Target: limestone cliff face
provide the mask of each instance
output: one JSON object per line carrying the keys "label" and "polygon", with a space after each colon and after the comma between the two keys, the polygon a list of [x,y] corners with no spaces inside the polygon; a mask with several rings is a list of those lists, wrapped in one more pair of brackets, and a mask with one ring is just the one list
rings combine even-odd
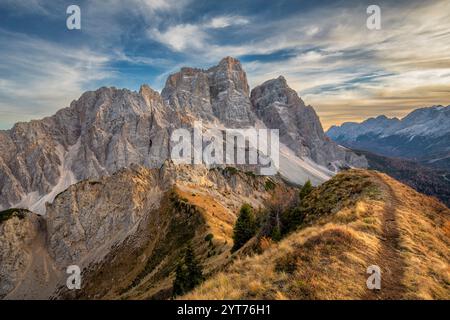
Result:
{"label": "limestone cliff face", "polygon": [[[46,247],[45,241],[46,227],[44,218],[26,210],[12,209],[5,212],[1,212],[2,218],[0,222],[0,299],[22,299],[26,298],[43,299],[48,298],[56,285],[58,274],[53,261],[49,256]],[[9,211],[13,214],[4,221],[4,215],[8,215]]]}
{"label": "limestone cliff face", "polygon": [[231,127],[247,127],[254,124],[255,118],[251,110],[251,104],[249,98],[249,88],[246,75],[239,61],[230,57],[221,60],[218,65],[207,70],[188,68],[182,68],[180,72],[170,75],[162,92],[162,96],[172,108],[186,112],[193,115],[198,118],[210,121],[216,120],[225,125]]}
{"label": "limestone cliff face", "polygon": [[[46,202],[51,203],[57,195],[76,182],[110,175],[133,164],[141,165],[150,168],[159,168],[170,155],[170,135],[173,130],[183,127],[190,128],[195,120],[202,120],[210,126],[237,128],[252,128],[259,119],[269,128],[280,129],[281,140],[297,158],[287,155],[281,163],[286,178],[296,183],[303,183],[307,180],[322,182],[343,167],[354,166],[363,167],[367,165],[365,159],[337,146],[324,135],[320,122],[312,107],[306,106],[294,90],[290,89],[283,78],[268,81],[250,92],[245,71],[237,59],[228,57],[221,60],[219,64],[206,70],[190,68],[184,68],[169,77],[161,95],[146,85],[141,86],[139,92],[113,88],[103,88],[85,93],[68,107],[45,119],[17,124],[10,130],[0,131],[0,210],[13,207],[26,208],[44,215]],[[307,158],[308,165],[300,158]]]}
{"label": "limestone cliff face", "polygon": [[12,129],[0,132],[0,186],[1,192],[0,207],[7,208],[12,206],[25,207],[40,213],[45,213],[45,202],[51,202],[56,195],[77,181],[109,175],[134,163],[152,167],[160,166],[168,156],[169,146],[169,130],[168,121],[176,125],[173,115],[165,113],[160,95],[144,86],[140,93],[112,88],[104,88],[84,94],[68,108],[59,111],[53,116],[42,120],[16,124]]}
{"label": "limestone cliff face", "polygon": [[280,130],[280,140],[301,157],[307,157],[319,164],[325,166],[333,171],[337,171],[341,168],[346,166],[367,167],[367,162],[365,158],[356,155],[352,152],[341,147],[332,141],[325,135],[319,119],[312,106],[307,106],[294,90],[289,87],[284,77],[280,76],[279,78],[267,81],[261,85],[253,89],[251,93],[251,101],[255,112],[268,128]]}
{"label": "limestone cliff face", "polygon": [[30,262],[31,258],[31,252],[28,251],[31,241],[35,238],[38,231],[37,217],[29,215],[23,218],[13,217],[8,220],[1,223],[0,226],[0,272],[1,276],[0,287],[0,298],[3,298],[6,294],[14,289],[16,283],[18,282],[25,272],[27,266]]}

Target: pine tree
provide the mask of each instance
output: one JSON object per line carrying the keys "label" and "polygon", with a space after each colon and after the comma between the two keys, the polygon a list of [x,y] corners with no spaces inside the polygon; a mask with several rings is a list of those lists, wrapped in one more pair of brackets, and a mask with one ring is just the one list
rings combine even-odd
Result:
{"label": "pine tree", "polygon": [[235,251],[242,247],[243,245],[255,235],[256,231],[256,223],[255,218],[252,207],[248,204],[244,204],[240,209],[240,213],[234,227],[233,237],[234,243],[232,251]]}
{"label": "pine tree", "polygon": [[188,278],[187,280],[188,286],[188,290],[192,289],[203,281],[204,279],[202,271],[202,268],[200,264],[195,257],[194,252],[191,245],[189,244],[186,250],[184,261],[184,262],[186,266],[186,273]]}
{"label": "pine tree", "polygon": [[187,291],[186,289],[187,279],[186,271],[184,266],[182,262],[177,265],[176,271],[176,275],[175,279],[173,283],[173,297],[178,296],[176,295],[181,295]]}
{"label": "pine tree", "polygon": [[194,251],[190,243],[188,245],[185,252],[183,261],[178,264],[176,270],[176,274],[175,279],[173,283],[173,297],[184,294],[188,292],[201,283],[204,279],[203,273],[201,265],[195,257]]}
{"label": "pine tree", "polygon": [[296,228],[302,224],[305,218],[306,212],[305,201],[304,201],[307,196],[312,192],[314,188],[311,183],[309,179],[303,186],[300,191],[299,194],[299,199],[300,201],[297,207],[291,209],[287,214],[289,219],[289,223],[288,230],[291,231],[295,230]]}
{"label": "pine tree", "polygon": [[303,201],[306,196],[313,190],[313,187],[310,181],[311,180],[308,180],[301,189],[299,195],[300,201]]}

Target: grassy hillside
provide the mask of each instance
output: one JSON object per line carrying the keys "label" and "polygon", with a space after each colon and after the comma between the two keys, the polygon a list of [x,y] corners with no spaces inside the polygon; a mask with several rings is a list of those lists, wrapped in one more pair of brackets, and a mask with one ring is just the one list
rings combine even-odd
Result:
{"label": "grassy hillside", "polygon": [[[183,297],[183,299],[450,299],[450,293],[450,210],[434,199],[419,193],[384,174],[372,171],[351,170],[340,174],[314,190],[304,199],[307,214],[303,224],[295,231],[279,242],[269,244],[261,254],[236,259],[232,264]],[[371,265],[378,265],[381,269],[381,290],[374,292],[366,288],[367,268]]]}

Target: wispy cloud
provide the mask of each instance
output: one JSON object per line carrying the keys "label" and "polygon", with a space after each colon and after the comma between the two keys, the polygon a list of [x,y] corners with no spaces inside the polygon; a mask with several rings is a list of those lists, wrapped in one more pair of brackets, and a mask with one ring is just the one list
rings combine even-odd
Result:
{"label": "wispy cloud", "polygon": [[217,29],[224,28],[232,26],[239,26],[248,24],[249,22],[248,18],[243,17],[239,16],[227,15],[223,15],[225,16],[218,16],[213,18],[208,22],[205,25],[206,28],[210,28]]}
{"label": "wispy cloud", "polygon": [[[212,34],[208,33],[212,30],[221,29],[233,26],[240,26],[250,23],[247,18],[239,16],[224,15],[215,17],[205,22],[201,22],[196,24],[181,24],[171,25],[161,32],[158,28],[152,28],[148,30],[148,35],[150,39],[155,40],[167,46],[172,50],[180,52],[186,50],[190,50],[194,54],[200,51],[215,51],[213,46],[216,42]],[[216,46],[215,48],[221,47],[220,46]]]}
{"label": "wispy cloud", "polygon": [[166,45],[170,48],[176,51],[191,50],[199,51],[204,48],[208,37],[206,33],[203,29],[196,25],[188,24],[181,24],[179,25],[171,26],[166,30],[161,32],[157,29],[153,29],[149,30],[149,35],[154,39]]}
{"label": "wispy cloud", "polygon": [[0,8],[7,9],[11,10],[12,14],[20,15],[23,14],[33,14],[46,15],[50,15],[51,11],[48,6],[52,4],[47,1],[43,0],[3,0],[0,4]]}
{"label": "wispy cloud", "polygon": [[1,117],[0,126],[5,127],[10,126],[12,118],[15,121],[26,120],[51,114],[60,108],[68,106],[69,102],[78,97],[82,91],[91,86],[96,81],[112,76],[112,72],[106,68],[109,58],[95,53],[86,48],[72,49],[39,39],[0,30],[0,42],[9,44],[0,51],[0,60],[8,62],[0,64],[0,111]]}

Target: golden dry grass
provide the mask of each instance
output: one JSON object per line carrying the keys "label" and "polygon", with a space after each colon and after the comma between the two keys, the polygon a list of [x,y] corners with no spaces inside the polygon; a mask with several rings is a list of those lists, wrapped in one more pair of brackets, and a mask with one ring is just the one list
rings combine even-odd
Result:
{"label": "golden dry grass", "polygon": [[[362,185],[370,192],[363,192],[357,197],[349,195],[332,205],[321,203],[321,199],[334,199],[335,194],[324,194],[336,191],[340,184],[332,182],[317,190],[313,196],[321,208],[317,211],[321,216],[311,216],[307,226],[296,231],[277,244],[269,243],[262,254],[236,259],[234,263],[208,280],[182,299],[394,299],[450,299],[449,244],[449,210],[435,199],[420,194],[384,174],[360,170],[352,170],[335,177],[351,184]],[[366,286],[366,267],[376,264],[382,268],[382,290],[373,294]]]}

